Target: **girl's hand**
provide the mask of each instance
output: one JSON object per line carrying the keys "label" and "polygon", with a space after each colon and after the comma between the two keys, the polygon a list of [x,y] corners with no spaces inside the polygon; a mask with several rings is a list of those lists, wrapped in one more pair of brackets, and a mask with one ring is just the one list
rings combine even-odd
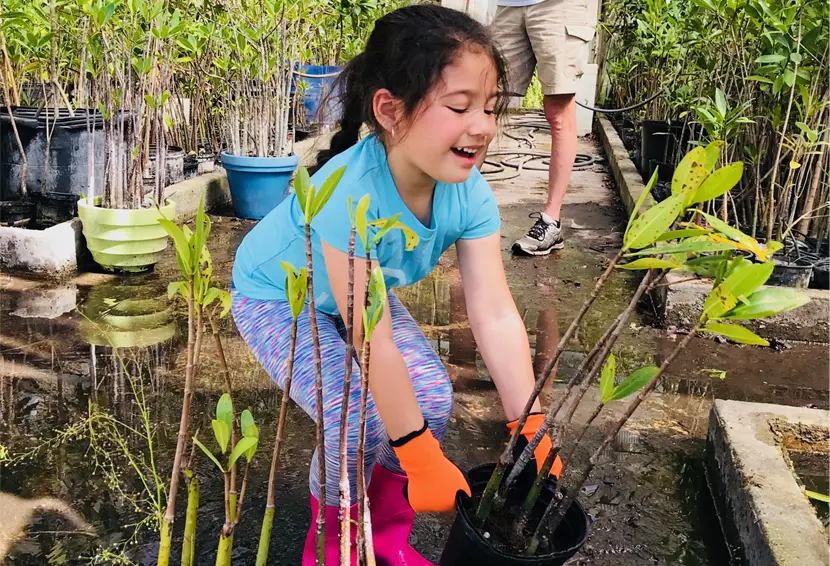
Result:
{"label": "girl's hand", "polygon": [[415,512],[432,512],[449,511],[454,509],[457,492],[462,491],[471,496],[469,485],[462,472],[444,456],[438,442],[431,433],[426,422],[421,429],[395,441],[390,441],[408,478],[408,483],[404,489],[404,493]]}
{"label": "girl's hand", "polygon": [[[541,413],[531,413],[528,417],[521,433],[526,441],[518,443],[516,452],[520,454],[531,440],[542,425],[546,416]],[[543,464],[553,447],[549,436],[545,434],[536,448],[534,452],[534,458],[537,468],[537,473],[541,471]],[[562,461],[557,455],[550,469],[550,474],[558,478],[562,470]],[[506,424],[512,435],[515,431],[519,421],[515,420]]]}

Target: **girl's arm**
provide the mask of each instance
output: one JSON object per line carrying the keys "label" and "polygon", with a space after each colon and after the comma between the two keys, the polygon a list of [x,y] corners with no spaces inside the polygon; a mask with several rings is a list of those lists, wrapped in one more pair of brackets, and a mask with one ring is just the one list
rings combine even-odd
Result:
{"label": "girl's arm", "polygon": [[[481,238],[470,240],[458,240],[456,244],[468,315],[475,340],[486,366],[498,390],[508,422],[518,418],[533,390],[535,381],[528,338],[524,323],[516,307],[507,283],[502,259],[500,233]],[[533,411],[541,411],[538,399],[534,405]]]}
{"label": "girl's arm", "polygon": [[[402,356],[393,340],[392,326],[388,308],[385,308],[381,320],[372,336],[369,375],[370,390],[390,439],[398,439],[422,428],[424,419],[417,401],[409,373]],[[335,300],[343,320],[347,317],[348,255],[323,242],[323,254]],[[355,258],[354,305],[354,344],[357,352],[361,352],[363,340],[362,309],[366,285],[365,270],[365,258]],[[373,268],[377,266],[377,262],[373,262]]]}

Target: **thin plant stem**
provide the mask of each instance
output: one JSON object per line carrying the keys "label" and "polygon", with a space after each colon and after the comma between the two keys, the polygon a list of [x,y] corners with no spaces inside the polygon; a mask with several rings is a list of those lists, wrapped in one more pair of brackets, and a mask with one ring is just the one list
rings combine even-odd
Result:
{"label": "thin plant stem", "polygon": [[489,516],[495,499],[499,491],[506,467],[513,463],[513,453],[518,439],[536,400],[544,387],[550,374],[567,346],[569,341],[575,333],[585,315],[593,304],[606,281],[625,252],[621,249],[612,259],[606,269],[597,281],[591,294],[584,302],[580,310],[571,324],[561,338],[554,354],[537,377],[533,391],[518,419],[516,428],[503,452],[489,481],[482,496],[476,515],[476,520],[480,525],[485,523]]}
{"label": "thin plant stem", "polygon": [[354,302],[355,250],[356,230],[353,226],[350,233],[348,252],[348,280],[347,295],[346,338],[343,399],[341,405],[340,434],[339,440],[340,462],[339,494],[340,512],[340,566],[350,566],[351,530],[350,509],[351,505],[350,484],[348,474],[348,455],[347,438],[348,417],[354,354]]}
{"label": "thin plant stem", "polygon": [[308,312],[313,344],[315,381],[316,399],[316,413],[318,472],[319,497],[318,501],[316,558],[318,566],[323,566],[325,562],[325,525],[326,483],[323,396],[321,354],[316,314],[313,280],[313,271],[311,233],[310,223],[305,223],[305,230],[307,271],[307,290]]}
{"label": "thin plant stem", "polygon": [[[585,382],[589,383],[594,375],[598,372],[633,312],[635,311],[640,299],[650,286],[653,275],[653,270],[649,270],[644,277],[626,309],[617,318],[612,330],[602,342],[602,348],[597,355],[592,369],[579,385]],[[551,406],[546,415],[544,426],[540,427],[515,464],[505,483],[505,487],[508,491],[512,485],[533,457],[534,452],[546,430],[554,424],[555,416],[574,391],[572,386],[562,396],[559,401]],[[578,389],[576,403],[581,399]]]}
{"label": "thin plant stem", "polygon": [[[543,527],[553,534],[556,530],[593,470],[600,460],[604,452],[614,440],[619,432],[643,401],[654,388],[668,367],[689,343],[699,328],[698,327],[684,337],[681,341],[663,362],[654,376],[645,387],[640,390],[635,398],[629,405],[622,417],[607,432],[603,440],[593,453],[586,468],[579,474],[573,486],[569,486],[567,495],[560,502],[554,498],[541,519],[528,546],[527,554],[532,555],[536,553]],[[546,528],[550,514],[556,512],[550,521],[550,526]]]}
{"label": "thin plant stem", "polygon": [[[368,514],[367,505],[364,456],[365,452],[365,429],[369,382],[370,342],[365,338],[366,328],[362,330],[364,336],[360,362],[361,378],[359,424],[356,463],[356,473],[358,514],[357,537],[356,543],[359,563],[368,562],[369,549],[367,544],[366,523],[365,519]],[[372,270],[370,252],[367,250],[365,260],[365,290],[363,300],[363,312],[368,308],[369,300],[369,283]]]}
{"label": "thin plant stem", "polygon": [[265,518],[262,525],[260,539],[257,553],[256,566],[265,566],[267,561],[275,504],[275,480],[278,469],[280,452],[284,441],[284,433],[290,399],[290,393],[293,374],[297,334],[297,318],[292,321],[291,335],[288,356],[286,364],[286,376],[278,420],[276,424],[276,431],[271,463],[269,474]]}

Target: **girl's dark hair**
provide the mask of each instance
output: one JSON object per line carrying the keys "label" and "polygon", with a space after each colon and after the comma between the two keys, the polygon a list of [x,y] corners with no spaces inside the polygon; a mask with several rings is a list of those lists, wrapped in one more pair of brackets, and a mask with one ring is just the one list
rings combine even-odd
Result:
{"label": "girl's dark hair", "polygon": [[319,152],[314,170],[318,169],[331,158],[357,143],[361,126],[365,123],[377,133],[381,128],[373,113],[373,98],[376,91],[384,87],[402,101],[406,115],[410,117],[420,102],[439,79],[445,67],[452,63],[462,50],[480,51],[489,56],[495,65],[499,95],[496,106],[496,116],[502,114],[507,104],[507,87],[505,62],[485,27],[460,11],[435,5],[411,5],[394,11],[377,20],[364,51],[349,62],[337,78],[332,92],[339,92],[342,115],[339,131],[332,138],[330,148]]}

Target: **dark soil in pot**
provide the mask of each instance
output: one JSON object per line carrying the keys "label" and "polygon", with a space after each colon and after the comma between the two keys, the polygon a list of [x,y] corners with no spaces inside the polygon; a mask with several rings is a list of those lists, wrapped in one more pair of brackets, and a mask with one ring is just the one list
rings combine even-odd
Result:
{"label": "dark soil in pot", "polygon": [[[561,566],[577,553],[587,540],[589,531],[588,516],[578,501],[573,504],[553,536],[542,536],[537,554],[533,556],[523,555],[523,549],[516,549],[511,540],[518,509],[521,505],[527,487],[514,489],[507,504],[507,511],[500,515],[492,514],[484,533],[474,526],[474,514],[481,496],[495,466],[491,463],[469,470],[468,477],[473,495],[471,499],[464,494],[459,494],[456,500],[457,514],[440,560],[440,566],[501,566],[522,565]],[[551,479],[543,489],[529,523],[530,528],[535,528],[547,505],[554,498],[555,480]]]}

